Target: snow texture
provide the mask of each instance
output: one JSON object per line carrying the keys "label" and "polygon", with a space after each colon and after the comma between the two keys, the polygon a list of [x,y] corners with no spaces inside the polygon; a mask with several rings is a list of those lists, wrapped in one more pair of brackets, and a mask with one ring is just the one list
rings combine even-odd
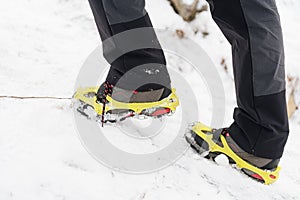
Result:
{"label": "snow texture", "polygon": [[[280,180],[271,186],[262,185],[246,177],[225,164],[216,165],[200,157],[189,150],[183,157],[170,167],[156,173],[140,175],[131,175],[115,172],[103,166],[93,159],[81,144],[77,136],[71,106],[71,99],[22,99],[0,98],[0,121],[1,125],[0,142],[0,200],[80,200],[84,199],[93,200],[105,199],[118,200],[147,200],[170,199],[175,200],[220,199],[300,199],[300,178],[299,147],[300,115],[298,111],[291,120],[290,128],[291,132],[281,164],[282,168]],[[15,0],[2,2],[0,9],[0,96],[46,96],[70,98],[73,94],[75,81],[82,63],[100,42],[87,0]],[[172,30],[183,29],[186,36],[198,43],[205,49],[217,66],[226,91],[226,117],[224,125],[229,125],[232,120],[232,111],[236,104],[232,71],[230,47],[208,12],[198,14],[196,20],[189,24],[185,22],[176,14],[166,0],[149,0],[146,5],[155,27]],[[296,0],[277,0],[285,38],[287,74],[300,77],[300,45],[300,40],[298,36],[300,29],[300,20],[299,16],[300,2]],[[199,120],[209,123],[211,107],[209,100],[200,102],[203,112]],[[169,55],[169,64],[179,66],[178,70],[185,75],[190,74],[190,69],[182,66]],[[196,78],[190,81],[200,98],[204,96],[201,83]],[[299,103],[299,88],[295,97]],[[224,62],[228,67],[228,73],[224,69]],[[108,134],[114,131],[111,127]]]}

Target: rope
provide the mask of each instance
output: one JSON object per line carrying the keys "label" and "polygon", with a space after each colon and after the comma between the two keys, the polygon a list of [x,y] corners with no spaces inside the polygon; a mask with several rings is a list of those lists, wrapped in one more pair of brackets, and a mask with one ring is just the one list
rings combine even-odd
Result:
{"label": "rope", "polygon": [[48,99],[63,100],[70,100],[73,98],[67,97],[62,97],[46,96],[18,96],[2,95],[4,96],[0,96],[0,99]]}

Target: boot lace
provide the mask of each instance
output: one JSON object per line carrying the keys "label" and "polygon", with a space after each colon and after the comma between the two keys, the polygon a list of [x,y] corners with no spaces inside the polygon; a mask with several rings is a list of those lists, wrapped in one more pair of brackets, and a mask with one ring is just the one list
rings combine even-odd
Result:
{"label": "boot lace", "polygon": [[107,96],[110,96],[112,93],[113,85],[111,84],[107,81],[106,80],[103,84],[103,88],[104,87],[101,91],[100,94],[97,95],[98,99],[98,102],[102,103],[103,107],[102,108],[101,120],[102,126],[103,127],[105,122],[104,117],[105,119],[105,112],[106,104],[108,103]]}

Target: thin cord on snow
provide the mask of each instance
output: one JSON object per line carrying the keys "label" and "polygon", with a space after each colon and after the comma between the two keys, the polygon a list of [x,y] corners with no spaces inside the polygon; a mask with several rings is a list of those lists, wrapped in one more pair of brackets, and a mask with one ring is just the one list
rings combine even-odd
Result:
{"label": "thin cord on snow", "polygon": [[73,98],[67,97],[61,97],[45,96],[11,96],[7,95],[9,96],[0,96],[0,99],[48,99],[63,100],[70,100]]}

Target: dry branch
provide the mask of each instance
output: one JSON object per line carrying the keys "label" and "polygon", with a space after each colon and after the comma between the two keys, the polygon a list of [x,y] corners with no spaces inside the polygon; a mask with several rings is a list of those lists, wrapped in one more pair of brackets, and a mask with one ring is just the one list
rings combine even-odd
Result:
{"label": "dry branch", "polygon": [[207,5],[202,6],[202,8],[200,9],[198,9],[199,0],[194,0],[192,4],[189,5],[182,2],[184,1],[181,0],[168,0],[170,1],[172,6],[176,13],[178,13],[184,20],[189,22],[195,19],[197,13],[205,11],[208,9]]}
{"label": "dry branch", "polygon": [[295,91],[299,81],[299,78],[296,78],[296,79],[289,77],[291,78],[288,78],[291,85],[291,91],[289,95],[288,104],[288,115],[289,119],[290,119],[298,108],[298,107],[295,100]]}

